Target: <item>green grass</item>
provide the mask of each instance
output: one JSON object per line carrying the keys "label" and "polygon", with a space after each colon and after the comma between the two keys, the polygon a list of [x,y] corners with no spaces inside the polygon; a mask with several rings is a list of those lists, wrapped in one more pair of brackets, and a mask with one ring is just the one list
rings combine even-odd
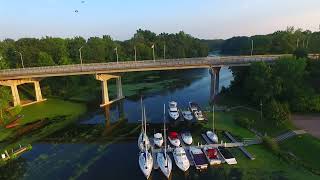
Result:
{"label": "green grass", "polygon": [[[86,112],[86,107],[84,104],[74,103],[66,101],[54,99],[50,99],[46,101],[41,103],[31,105],[23,108],[21,114],[25,115],[21,121],[22,125],[17,127],[13,129],[6,129],[2,127],[0,130],[0,141],[4,142],[2,143],[1,150],[13,148],[18,146],[18,144],[26,145],[38,140],[64,128],[70,124],[77,120],[78,117]],[[42,127],[35,130],[28,134],[28,136],[17,137],[17,132],[24,128],[26,123],[31,123],[39,120],[46,120],[52,122]]]}
{"label": "green grass", "polygon": [[[238,163],[237,165],[231,167],[227,165],[223,165],[223,168],[238,168],[241,172],[243,176],[242,179],[276,179],[280,178],[297,179],[319,179],[320,177],[316,175],[304,168],[296,164],[291,164],[286,161],[282,158],[275,154],[271,152],[262,145],[254,145],[245,148],[257,159],[253,160],[249,160],[239,149],[235,148],[231,150],[237,159]],[[215,129],[220,130],[218,131],[225,130],[230,132],[239,139],[244,138],[250,138],[255,137],[253,133],[246,129],[238,126],[234,121],[234,117],[242,116],[250,118],[256,117],[256,114],[249,111],[239,111],[235,112],[215,112]],[[314,167],[320,167],[317,159],[316,152],[320,152],[320,141],[310,136],[306,136],[305,139],[301,139],[301,141],[299,141],[292,139],[288,141],[290,148],[296,146],[300,146],[296,143],[301,143],[300,148],[298,148],[299,152],[303,154],[308,157],[300,157],[305,160],[315,161],[311,165]],[[305,155],[306,149],[303,149],[304,143],[310,148],[314,146],[319,147],[314,150],[313,155]],[[208,113],[209,123],[204,125],[204,128],[212,128],[212,113]],[[270,132],[276,133],[281,130],[270,130],[267,132],[272,133]],[[220,134],[220,139],[226,140]],[[268,125],[263,128],[268,128]]]}
{"label": "green grass", "polygon": [[280,144],[280,147],[284,150],[292,153],[300,160],[314,168],[316,168],[319,172],[320,170],[320,163],[319,159],[320,145],[320,140],[308,134],[303,135],[297,136],[288,140],[287,140]]}
{"label": "green grass", "polygon": [[58,116],[76,116],[86,111],[86,109],[85,105],[77,103],[70,102],[56,99],[47,99],[49,100],[40,103],[27,106],[22,109],[21,114],[25,116],[22,119],[22,124],[24,124],[28,123],[42,119],[48,118],[52,118]]}

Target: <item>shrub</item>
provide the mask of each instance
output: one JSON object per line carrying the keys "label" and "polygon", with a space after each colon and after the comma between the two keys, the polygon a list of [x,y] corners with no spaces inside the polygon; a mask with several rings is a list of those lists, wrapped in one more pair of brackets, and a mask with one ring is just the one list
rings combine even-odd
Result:
{"label": "shrub", "polygon": [[263,141],[263,145],[268,149],[276,154],[279,154],[280,153],[280,149],[278,143],[274,140],[268,136],[264,136],[262,139]]}
{"label": "shrub", "polygon": [[246,128],[250,128],[252,126],[253,122],[253,120],[251,120],[245,117],[239,117],[241,118],[236,118],[235,121],[239,126]]}

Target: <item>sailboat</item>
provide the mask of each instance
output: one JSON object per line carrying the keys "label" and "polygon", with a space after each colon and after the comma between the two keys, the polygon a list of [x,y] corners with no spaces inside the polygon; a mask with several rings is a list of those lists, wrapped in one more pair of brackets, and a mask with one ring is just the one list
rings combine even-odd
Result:
{"label": "sailboat", "polygon": [[165,176],[169,179],[169,178],[171,174],[172,166],[172,162],[170,157],[167,153],[166,133],[165,116],[165,104],[164,107],[164,146],[165,144],[164,152],[161,152],[157,154],[157,162],[161,170]]}
{"label": "sailboat", "polygon": [[[139,159],[139,164],[140,168],[144,175],[147,179],[149,178],[153,168],[153,159],[151,153],[148,152],[147,145],[147,141],[144,141],[144,144],[145,142],[144,148],[142,152],[140,152]],[[145,113],[145,108],[144,111]],[[146,134],[146,131],[145,132]]]}
{"label": "sailboat", "polygon": [[142,121],[141,119],[142,127],[141,132],[138,139],[138,146],[141,152],[142,151],[143,151],[144,147],[145,145],[148,151],[150,147],[150,142],[148,137],[146,133],[146,119],[145,108],[142,107],[142,97],[141,99],[141,111]]}
{"label": "sailboat", "polygon": [[214,132],[214,104],[213,107],[213,120],[212,124],[213,128],[212,131],[207,131],[206,134],[209,139],[214,143],[218,143],[218,137]]}

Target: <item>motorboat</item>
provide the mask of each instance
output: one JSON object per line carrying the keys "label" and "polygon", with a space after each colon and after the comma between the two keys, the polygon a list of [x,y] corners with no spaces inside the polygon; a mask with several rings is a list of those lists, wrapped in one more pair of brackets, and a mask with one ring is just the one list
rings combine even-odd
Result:
{"label": "motorboat", "polygon": [[216,148],[210,147],[205,147],[204,146],[203,151],[210,165],[216,165],[221,164],[221,160],[219,156],[218,150]]}
{"label": "motorboat", "polygon": [[173,156],[176,164],[179,168],[180,169],[185,172],[186,171],[189,169],[190,165],[190,163],[187,157],[185,150],[181,147],[177,148],[173,151]]}
{"label": "motorboat", "polygon": [[178,133],[176,132],[170,132],[169,135],[168,140],[169,138],[169,141],[173,146],[178,147],[179,147],[181,142],[180,141],[178,137]]}
{"label": "motorboat", "polygon": [[193,140],[192,136],[190,132],[183,132],[182,134],[181,132],[181,137],[184,143],[188,145],[191,145],[193,141]]}
{"label": "motorboat", "polygon": [[177,106],[177,102],[173,101],[172,101],[170,102],[169,103],[169,112],[168,112],[170,117],[172,118],[170,119],[177,120],[179,117],[179,111]]}
{"label": "motorboat", "polygon": [[218,150],[220,153],[222,158],[226,163],[230,165],[237,164],[237,162],[235,158],[230,151],[229,152],[226,148],[222,147],[219,147]]}
{"label": "motorboat", "polygon": [[154,135],[153,140],[155,145],[158,147],[161,147],[163,143],[163,137],[161,133],[157,133],[155,134]]}
{"label": "motorboat", "polygon": [[165,104],[164,107],[164,143],[165,149],[164,147],[164,152],[161,152],[157,154],[157,162],[160,168],[160,169],[165,176],[169,179],[170,175],[171,175],[172,167],[172,162],[170,157],[167,153],[166,133],[165,118]]}
{"label": "motorboat", "polygon": [[151,153],[149,153],[145,148],[145,152],[140,152],[139,159],[139,164],[140,168],[144,175],[147,179],[149,178],[153,168],[153,159]]}
{"label": "motorboat", "polygon": [[191,112],[189,111],[183,111],[181,112],[184,119],[184,120],[188,121],[192,121],[193,120],[193,116]]}
{"label": "motorboat", "polygon": [[194,116],[197,121],[204,121],[206,120],[203,114],[199,105],[193,102],[189,102],[189,108],[191,112],[192,112]]}
{"label": "motorboat", "polygon": [[197,170],[203,170],[208,168],[208,162],[205,155],[201,149],[196,147],[190,147],[189,151],[192,158],[195,166]]}
{"label": "motorboat", "polygon": [[[145,108],[141,108],[142,110],[141,109],[142,115],[142,121],[141,119],[142,127],[141,132],[138,139],[138,146],[141,152],[142,151],[143,151],[146,145],[147,150],[149,150],[151,145],[150,146],[150,142],[149,139],[146,133],[146,119]],[[142,100],[141,101],[142,103]]]}
{"label": "motorboat", "polygon": [[215,134],[214,129],[214,105],[213,107],[213,112],[212,127],[212,131],[207,131],[206,134],[210,141],[212,141],[214,143],[218,143],[218,136]]}

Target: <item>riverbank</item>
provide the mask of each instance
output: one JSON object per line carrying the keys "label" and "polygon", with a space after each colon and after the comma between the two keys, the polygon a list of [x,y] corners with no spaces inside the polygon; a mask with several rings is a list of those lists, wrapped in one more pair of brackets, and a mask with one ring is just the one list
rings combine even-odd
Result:
{"label": "riverbank", "polygon": [[30,144],[47,136],[53,133],[66,127],[77,120],[78,118],[86,112],[86,106],[83,104],[70,102],[57,99],[47,99],[49,100],[40,103],[31,105],[23,108],[20,114],[24,117],[19,121],[20,125],[11,129],[7,129],[1,126],[0,134],[1,148],[0,147],[1,152],[7,149],[15,148],[20,144],[25,145]]}

